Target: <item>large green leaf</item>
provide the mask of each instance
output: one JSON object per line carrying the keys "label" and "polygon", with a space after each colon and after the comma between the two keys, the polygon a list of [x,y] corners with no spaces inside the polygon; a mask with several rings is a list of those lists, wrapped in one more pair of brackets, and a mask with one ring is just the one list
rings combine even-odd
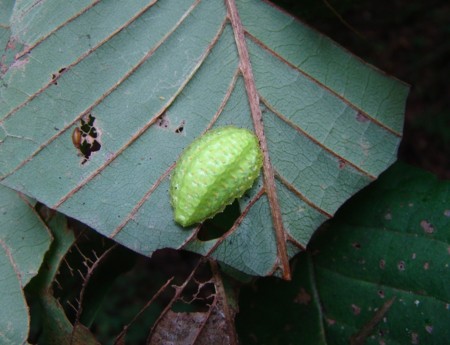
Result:
{"label": "large green leaf", "polygon": [[[183,248],[210,255],[248,274],[267,275],[280,270],[288,278],[287,259],[304,248],[316,228],[333,214],[346,199],[373,180],[394,161],[401,134],[407,87],[354,57],[331,41],[267,3],[255,0],[223,1],[170,0],[161,2],[147,0],[119,1],[77,1],[69,4],[53,1],[17,1],[11,20],[12,37],[24,47],[1,76],[0,95],[0,165],[2,183],[33,197],[51,207],[79,220],[137,252],[147,255],[162,247]],[[242,215],[228,233],[218,239],[202,241],[197,238],[197,229],[183,229],[173,222],[168,192],[170,173],[178,156],[187,145],[209,128],[227,124],[254,129],[263,145],[267,144],[264,176],[240,203]],[[85,161],[70,139],[73,130],[89,119],[89,113],[94,117],[101,147]],[[264,125],[259,118],[261,111]]]}
{"label": "large green leaf", "polygon": [[397,162],[372,185],[350,200],[311,242],[311,247],[294,260],[295,268],[293,281],[288,283],[277,280],[263,280],[254,287],[241,292],[240,312],[238,322],[244,344],[426,344],[447,344],[450,338],[450,284],[449,252],[450,244],[450,181],[438,181],[432,174]]}
{"label": "large green leaf", "polygon": [[24,286],[37,274],[45,253],[50,245],[51,235],[47,228],[35,211],[33,201],[6,187],[0,185],[0,304],[1,308],[0,317],[0,344],[25,344],[28,337],[29,320],[28,309],[23,292]]}

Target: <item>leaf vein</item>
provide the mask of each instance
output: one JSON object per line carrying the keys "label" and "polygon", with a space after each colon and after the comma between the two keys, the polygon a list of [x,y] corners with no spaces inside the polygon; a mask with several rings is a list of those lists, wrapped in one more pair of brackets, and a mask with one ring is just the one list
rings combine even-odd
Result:
{"label": "leaf vein", "polygon": [[221,35],[226,25],[226,21],[224,21],[218,32],[212,42],[215,44],[210,44],[205,51],[184,82],[175,93],[168,101],[163,108],[129,139],[129,141],[124,145],[114,154],[100,166],[89,176],[73,189],[69,192],[56,203],[52,208],[57,208],[59,207],[89,182],[98,175],[127,148],[152,126],[174,101],[178,95],[182,92],[184,88],[194,76],[209,54]]}
{"label": "leaf vein", "polygon": [[344,157],[335,152],[331,149],[319,141],[293,122],[277,111],[267,100],[260,96],[261,102],[272,112],[279,118],[293,128],[302,135],[309,139],[311,141],[322,149],[338,159],[344,163],[350,166],[360,173],[366,176],[371,180],[375,180],[377,177],[359,167]]}
{"label": "leaf vein", "polygon": [[[158,1],[154,0],[146,6],[129,20],[106,37],[96,45],[84,53],[80,55],[77,59],[70,64],[65,67],[64,72],[55,74],[55,78],[48,82],[48,83],[32,94],[24,101],[11,110],[0,121],[0,125],[7,119],[22,108],[31,102],[31,101],[44,92],[60,78],[63,73],[66,73],[106,43],[113,37],[122,31],[131,24],[142,15],[151,7]],[[69,128],[75,121],[78,121],[80,117],[90,110],[87,110],[77,117],[76,120],[62,130],[61,133],[63,133],[65,129]],[[111,91],[105,93],[99,100],[103,100]],[[28,49],[27,53],[31,51],[31,50],[37,46],[32,46],[34,47]],[[116,87],[124,81],[122,80],[115,85]],[[96,105],[94,102],[94,106],[93,106],[88,109],[92,109]],[[45,39],[49,37],[51,35],[47,35]],[[157,47],[159,47],[160,42],[158,42]],[[59,26],[58,30],[61,28]],[[22,56],[26,54],[25,52]]]}
{"label": "leaf vein", "polygon": [[247,31],[244,33],[255,43],[285,64],[299,73],[300,73],[321,87],[341,100],[354,110],[361,114],[369,120],[388,132],[400,138],[402,134],[393,129],[386,125],[352,103],[347,99],[318,80],[290,62],[270,48],[257,38]]}
{"label": "leaf vein", "polygon": [[296,188],[286,179],[277,171],[275,169],[275,175],[280,182],[289,190],[299,198],[311,207],[319,212],[328,218],[332,218],[334,216],[333,215],[329,213],[316,204],[314,203],[310,200],[302,193]]}

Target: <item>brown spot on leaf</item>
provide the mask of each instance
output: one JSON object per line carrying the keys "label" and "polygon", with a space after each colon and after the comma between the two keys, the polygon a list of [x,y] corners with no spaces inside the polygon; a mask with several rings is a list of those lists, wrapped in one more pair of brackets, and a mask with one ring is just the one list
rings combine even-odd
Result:
{"label": "brown spot on leaf", "polygon": [[6,48],[5,46],[5,50],[15,50],[16,48],[16,39],[12,38],[10,38],[7,43]]}
{"label": "brown spot on leaf", "polygon": [[379,261],[379,265],[380,269],[384,269],[385,267],[386,262],[384,261],[386,260],[382,259]]}
{"label": "brown spot on leaf", "polygon": [[429,264],[428,262],[425,262],[423,268],[425,269],[423,270],[428,270],[430,265]]}
{"label": "brown spot on leaf", "polygon": [[397,265],[399,271],[404,271],[406,267],[405,262],[403,261],[399,261]]}
{"label": "brown spot on leaf", "polygon": [[351,306],[353,314],[355,315],[359,315],[361,312],[361,308],[358,306],[354,304],[351,305]]}
{"label": "brown spot on leaf", "polygon": [[360,122],[364,123],[369,121],[369,118],[360,112],[358,112],[356,116],[356,120],[359,122]]}
{"label": "brown spot on leaf", "polygon": [[346,165],[346,162],[345,161],[340,159],[339,162],[339,169],[344,169]]}
{"label": "brown spot on leaf", "polygon": [[430,222],[426,220],[422,220],[420,223],[420,225],[425,232],[429,234],[433,233],[434,232],[434,228]]}
{"label": "brown spot on leaf", "polygon": [[326,321],[328,325],[334,325],[336,322],[336,320],[332,319],[326,318]]}
{"label": "brown spot on leaf", "polygon": [[411,335],[411,344],[419,344],[419,337],[418,333],[412,332]]}
{"label": "brown spot on leaf", "polygon": [[361,248],[361,244],[358,242],[354,242],[353,244],[352,242],[352,247],[354,247],[356,249],[360,249]]}
{"label": "brown spot on leaf", "polygon": [[301,288],[300,291],[294,299],[294,303],[302,304],[304,305],[308,305],[311,300],[311,298],[310,294],[308,294],[304,288]]}
{"label": "brown spot on leaf", "polygon": [[169,128],[170,123],[168,115],[166,110],[158,119],[157,122],[156,122],[159,127],[162,128],[166,129]]}

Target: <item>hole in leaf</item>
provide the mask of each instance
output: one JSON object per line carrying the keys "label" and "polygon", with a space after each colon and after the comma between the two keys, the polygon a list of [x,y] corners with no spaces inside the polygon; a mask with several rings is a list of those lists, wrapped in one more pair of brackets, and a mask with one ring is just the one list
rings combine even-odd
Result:
{"label": "hole in leaf", "polygon": [[89,125],[85,123],[86,124],[84,124],[79,128],[84,132],[85,136],[89,133],[90,130],[90,126]]}
{"label": "hole in leaf", "polygon": [[99,142],[96,140],[94,140],[91,146],[91,152],[95,152],[100,150],[101,146]]}
{"label": "hole in leaf", "polygon": [[225,234],[234,224],[241,214],[239,203],[236,199],[232,204],[226,207],[223,212],[219,213],[212,218],[207,220],[203,223],[201,228],[196,237],[201,241],[206,241],[214,239],[219,238]]}
{"label": "hole in leaf", "polygon": [[183,132],[185,123],[184,119],[180,124],[175,130],[175,133],[179,134]]}
{"label": "hole in leaf", "polygon": [[57,85],[58,85],[57,80],[57,74],[52,74],[51,80],[52,78],[52,84]]}
{"label": "hole in leaf", "polygon": [[82,118],[81,120],[81,124],[83,125],[87,124],[89,126],[93,126],[95,121],[95,117],[92,116],[92,114],[88,114],[87,118]]}
{"label": "hole in leaf", "polygon": [[207,312],[216,294],[214,283],[211,279],[211,272],[208,265],[203,265],[195,272],[194,279],[190,280],[184,289],[179,299],[173,305],[171,309],[175,312]]}
{"label": "hole in leaf", "polygon": [[63,68],[59,69],[57,73],[52,73],[51,77],[52,81],[51,83],[55,85],[59,85],[58,84],[57,80],[66,69],[64,66]]}
{"label": "hole in leaf", "polygon": [[97,131],[95,127],[92,127],[89,132],[89,135],[94,138],[97,138]]}
{"label": "hole in leaf", "polygon": [[99,131],[95,126],[95,118],[92,114],[88,114],[88,116],[81,119],[80,122],[80,127],[75,128],[72,137],[73,142],[74,146],[78,148],[80,153],[84,157],[81,164],[85,164],[89,159],[92,153],[100,150],[101,148],[100,137],[99,139],[101,133]]}

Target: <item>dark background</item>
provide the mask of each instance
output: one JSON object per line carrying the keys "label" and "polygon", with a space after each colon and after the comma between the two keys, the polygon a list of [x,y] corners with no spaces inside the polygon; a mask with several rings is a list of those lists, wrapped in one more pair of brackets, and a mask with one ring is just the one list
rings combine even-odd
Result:
{"label": "dark background", "polygon": [[389,74],[409,84],[411,88],[406,107],[404,135],[399,151],[399,159],[433,172],[442,178],[450,179],[450,89],[448,80],[450,76],[450,1],[446,0],[380,0],[376,1],[362,0],[357,1],[345,0],[272,0],[276,4],[332,39],[359,57]]}

